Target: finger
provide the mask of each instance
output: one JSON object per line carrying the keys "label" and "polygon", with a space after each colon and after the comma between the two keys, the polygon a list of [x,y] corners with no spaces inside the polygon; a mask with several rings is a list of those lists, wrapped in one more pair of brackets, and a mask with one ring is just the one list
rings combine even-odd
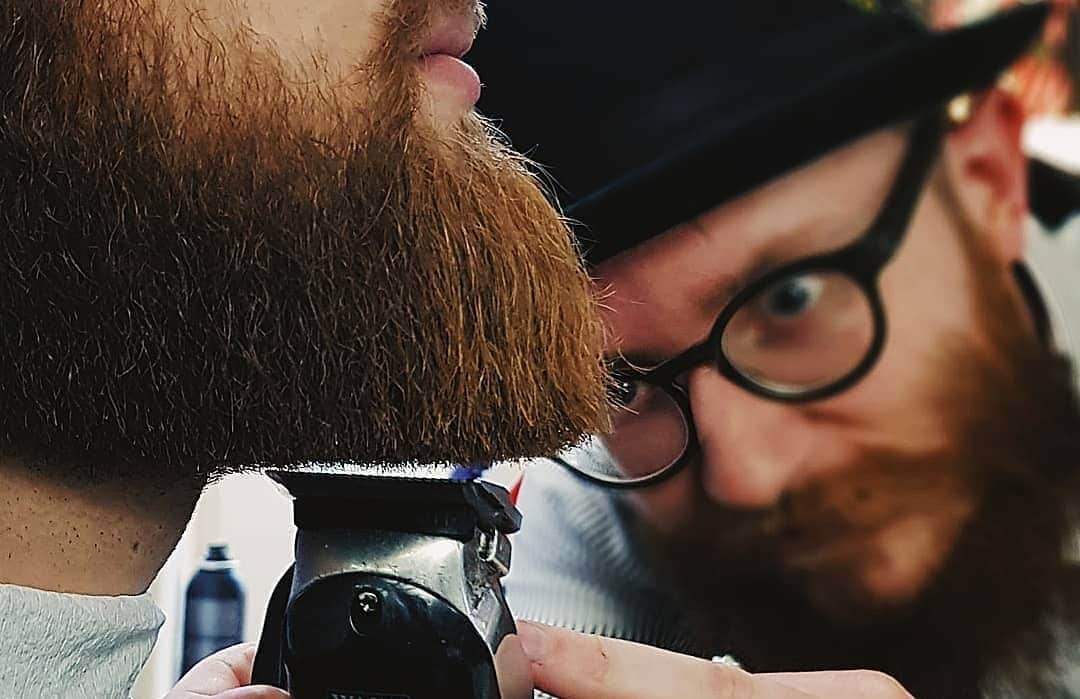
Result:
{"label": "finger", "polygon": [[175,689],[167,695],[164,699],[290,699],[289,694],[277,688],[261,686],[251,686],[232,689],[224,692],[209,694]]}
{"label": "finger", "polygon": [[[208,695],[213,699],[290,699],[289,694],[277,688],[261,686],[251,686],[234,689],[215,695]],[[183,697],[180,699],[204,699],[205,695],[193,695],[188,697]]]}
{"label": "finger", "polygon": [[219,652],[201,661],[188,672],[178,683],[165,699],[184,699],[188,697],[216,697],[220,699],[285,699],[288,695],[278,689],[267,687],[247,687],[251,680],[252,669],[257,648],[254,644],[243,644]]}
{"label": "finger", "polygon": [[531,674],[531,666],[522,648],[520,640],[516,635],[511,634],[505,637],[501,642],[497,650],[495,658],[496,674],[502,699],[531,699],[534,695]]}
{"label": "finger", "polygon": [[220,693],[216,692],[205,693],[200,691],[195,691],[176,688],[169,692],[164,699],[290,699],[290,695],[286,692],[277,688],[264,686],[247,686],[228,690]]}
{"label": "finger", "polygon": [[560,629],[519,622],[518,627],[523,647],[531,662],[534,681],[539,689],[564,699],[731,699],[810,699],[814,696],[798,688],[777,683],[765,678],[758,678],[738,669],[633,643],[574,633]]}
{"label": "finger", "polygon": [[187,689],[177,687],[168,693],[164,699],[290,699],[290,695],[286,692],[277,688],[265,686],[248,686],[230,689],[222,692],[212,691],[206,692]]}
{"label": "finger", "polygon": [[806,692],[815,696],[825,697],[842,696],[846,699],[914,699],[897,680],[883,673],[868,671],[847,671],[843,672],[789,673],[758,675],[780,684]]}

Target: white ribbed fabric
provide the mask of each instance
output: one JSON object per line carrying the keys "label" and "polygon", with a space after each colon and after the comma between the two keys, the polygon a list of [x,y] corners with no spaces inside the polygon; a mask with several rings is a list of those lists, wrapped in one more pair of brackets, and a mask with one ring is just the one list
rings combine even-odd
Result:
{"label": "white ribbed fabric", "polygon": [[607,491],[583,483],[552,462],[544,460],[528,465],[519,503],[524,516],[523,529],[513,539],[513,563],[505,584],[510,606],[517,618],[617,638],[640,641],[682,653],[711,657],[723,649],[711,648],[688,618],[684,618],[684,605],[674,594],[675,585],[663,584],[663,575],[644,554],[648,547],[636,536],[635,525],[621,502]]}
{"label": "white ribbed fabric", "polygon": [[137,676],[149,656],[165,617],[148,595],[134,597],[95,597],[59,594],[0,584],[0,699],[127,699]]}
{"label": "white ribbed fabric", "polygon": [[[641,642],[672,651],[707,658],[727,652],[713,644],[682,601],[677,598],[677,585],[663,583],[663,573],[645,554],[647,547],[625,507],[611,492],[583,483],[549,460],[528,464],[519,502],[524,517],[523,530],[514,537],[512,570],[505,582],[508,601],[516,618],[603,636]],[[538,691],[535,699],[554,699]]]}

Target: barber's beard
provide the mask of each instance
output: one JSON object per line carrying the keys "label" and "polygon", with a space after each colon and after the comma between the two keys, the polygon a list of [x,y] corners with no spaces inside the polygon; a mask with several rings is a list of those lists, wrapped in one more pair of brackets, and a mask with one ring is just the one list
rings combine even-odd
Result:
{"label": "barber's beard", "polygon": [[333,75],[314,56],[305,67],[288,63],[243,28],[192,15],[190,23],[167,24],[154,2],[131,0],[0,0],[0,451],[42,464],[57,475],[114,473],[117,467],[145,478],[195,479],[230,470],[316,461],[473,462],[550,453],[598,425],[604,402],[598,328],[588,284],[565,228],[517,157],[501,147],[475,115],[442,130],[425,119],[415,57],[433,1],[400,0],[383,17],[384,34],[371,61],[347,75]]}
{"label": "barber's beard", "polygon": [[[1034,339],[1014,295],[1006,290],[1016,282],[973,251],[981,325],[987,330],[990,351],[957,337],[938,357],[936,397],[926,407],[949,424],[953,438],[947,450],[919,455],[869,450],[844,474],[793,493],[774,511],[749,514],[721,510],[701,499],[694,524],[679,529],[679,538],[665,544],[683,579],[711,614],[718,643],[755,671],[777,671],[870,668],[894,674],[917,698],[956,699],[981,696],[977,688],[1005,676],[1022,696],[1049,696],[1048,684],[1060,676],[1053,653],[1054,625],[1080,622],[1080,577],[1062,554],[1072,550],[1080,470],[1080,417],[1068,362]],[[976,505],[953,543],[953,531],[935,531],[947,544],[947,554],[915,598],[902,602],[879,600],[859,582],[857,567],[797,571],[784,564],[784,551],[819,537],[842,537],[882,523],[883,514],[942,512],[966,502]]]}

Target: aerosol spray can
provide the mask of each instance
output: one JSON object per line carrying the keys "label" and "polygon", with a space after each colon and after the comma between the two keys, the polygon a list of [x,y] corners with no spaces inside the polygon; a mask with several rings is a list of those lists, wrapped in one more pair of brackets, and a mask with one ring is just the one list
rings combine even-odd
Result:
{"label": "aerosol spray can", "polygon": [[193,576],[186,593],[184,634],[181,669],[181,676],[202,659],[218,651],[243,642],[244,611],[245,593],[236,573],[236,562],[230,558],[226,545],[211,545],[199,571]]}

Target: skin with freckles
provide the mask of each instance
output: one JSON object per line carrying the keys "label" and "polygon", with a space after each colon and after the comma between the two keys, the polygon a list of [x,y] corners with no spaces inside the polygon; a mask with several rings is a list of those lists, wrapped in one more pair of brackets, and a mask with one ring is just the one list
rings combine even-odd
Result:
{"label": "skin with freckles", "polygon": [[76,482],[61,482],[24,463],[8,459],[0,468],[4,487],[0,500],[0,560],[3,564],[2,582],[44,589],[94,595],[138,594],[148,588],[161,565],[176,545],[190,517],[202,488],[198,482],[168,484],[133,480],[96,484],[92,487]]}

